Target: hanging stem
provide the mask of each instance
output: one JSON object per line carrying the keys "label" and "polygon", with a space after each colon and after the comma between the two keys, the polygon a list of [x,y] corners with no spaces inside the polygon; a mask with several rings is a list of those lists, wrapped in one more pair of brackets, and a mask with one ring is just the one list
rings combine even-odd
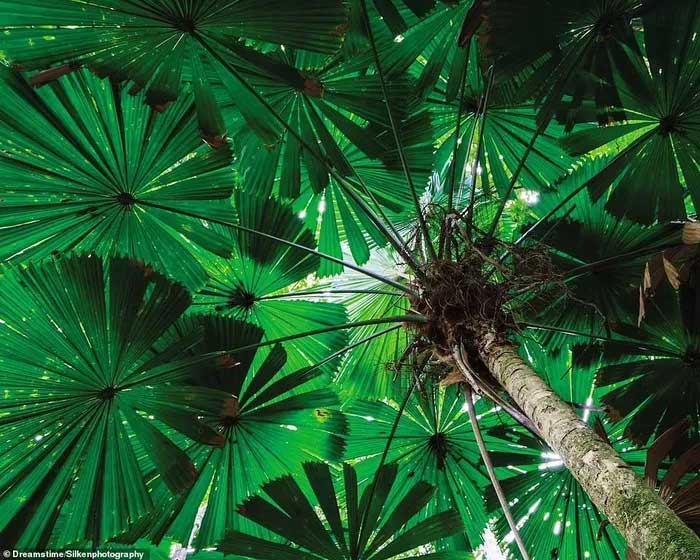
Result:
{"label": "hanging stem", "polygon": [[[404,297],[404,294],[385,290],[353,289],[314,289],[312,290],[280,293],[262,296],[255,298],[255,302],[273,300],[279,300],[291,298],[302,298],[308,296],[327,296],[357,294],[384,295],[398,297]],[[190,305],[197,306],[213,306],[218,304],[218,301],[195,301]],[[204,289],[197,292],[201,295],[220,296],[220,293]]]}
{"label": "hanging stem", "polygon": [[378,338],[396,330],[400,329],[402,325],[399,324],[372,334],[342,348],[328,356],[319,362],[310,367],[306,372],[312,371],[341,356],[346,352],[364,344],[376,338]]}
{"label": "hanging stem", "polygon": [[448,215],[452,211],[454,204],[454,190],[456,179],[457,158],[460,141],[460,137],[466,87],[467,75],[467,70],[470,52],[471,41],[468,47],[464,66],[462,70],[457,116],[457,120],[455,132],[455,139],[453,147],[452,160],[452,165],[450,171],[450,176],[448,188],[448,204],[447,211]]}
{"label": "hanging stem", "polygon": [[520,535],[517,525],[512,515],[507,499],[498,479],[480,429],[473,401],[473,394],[471,388],[468,383],[463,383],[462,386],[471,426],[483,461],[503,512],[514,537],[516,543],[523,560],[530,560],[529,555]]}
{"label": "hanging stem", "polygon": [[[467,46],[464,66],[462,70],[457,115],[457,119],[450,171],[450,175],[448,187],[448,202],[446,216],[448,217],[443,222],[443,227],[441,231],[439,242],[439,256],[441,260],[444,254],[450,255],[450,249],[451,235],[449,218],[454,206],[454,192],[456,179],[457,165],[457,160],[460,143],[461,128],[467,77],[467,70],[470,53],[471,41]],[[469,145],[470,147],[475,127],[473,127],[470,134]],[[467,147],[467,156],[471,148]]]}
{"label": "hanging stem", "polygon": [[532,323],[519,323],[518,327],[549,332],[554,332],[569,336],[584,338],[588,338],[592,340],[615,342],[619,344],[628,344],[634,348],[653,353],[658,356],[677,356],[676,353],[654,345],[642,344],[636,341],[632,342],[624,339],[616,339],[608,336],[598,335],[591,333],[587,333],[548,325],[544,325]]}
{"label": "hanging stem", "polygon": [[420,202],[407,161],[400,135],[391,108],[383,70],[381,66],[379,55],[376,45],[365,0],[361,0],[361,3],[366,29],[373,53],[388,116],[404,174],[408,183],[413,200],[420,228],[422,232],[425,246],[427,247],[430,256],[434,261],[437,257],[421,207]]}
{"label": "hanging stem", "polygon": [[613,263],[622,261],[626,259],[639,257],[656,253],[675,246],[672,242],[651,247],[645,247],[618,255],[607,257],[594,262],[584,264],[570,270],[565,275],[566,279],[575,277],[588,271],[593,270],[597,267],[605,265],[609,263]]}
{"label": "hanging stem", "polygon": [[293,292],[264,296],[257,298],[256,301],[260,301],[278,299],[283,299],[291,297],[301,297],[311,295],[324,295],[347,294],[359,294],[382,295],[387,295],[391,296],[404,297],[403,295],[396,292],[377,290],[349,289],[330,289],[328,290],[320,290]]}
{"label": "hanging stem", "polygon": [[[403,326],[398,324],[363,338],[338,350],[305,370],[307,374],[312,371],[341,356],[346,352],[370,341],[385,335],[399,329]],[[230,355],[232,351],[219,351],[203,354],[199,356],[193,361],[188,361],[188,366],[193,367],[191,366],[208,363],[214,358],[222,357]],[[169,375],[171,371],[167,371],[158,375],[140,378],[138,381],[121,385],[120,386],[124,389],[143,383],[147,380],[152,382],[163,375]],[[129,379],[141,373],[139,369],[124,379]],[[254,346],[259,347],[269,345],[264,342]],[[245,346],[244,350],[253,349]]]}
{"label": "hanging stem", "polygon": [[168,207],[154,203],[140,200],[138,204],[172,212],[203,220],[270,239],[320,257],[364,274],[400,290],[406,293],[414,296],[418,296],[417,292],[402,284],[369,270],[335,257],[320,252],[309,247],[250,228],[230,222],[192,213],[185,210]]}

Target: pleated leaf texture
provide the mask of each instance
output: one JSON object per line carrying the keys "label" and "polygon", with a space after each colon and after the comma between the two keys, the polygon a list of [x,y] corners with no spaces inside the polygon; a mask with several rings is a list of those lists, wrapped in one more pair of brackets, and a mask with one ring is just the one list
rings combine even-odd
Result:
{"label": "pleated leaf texture", "polygon": [[[264,332],[263,339],[272,340],[341,326],[348,321],[344,305],[322,301],[313,301],[314,289],[298,289],[300,293],[311,292],[310,297],[296,296],[292,290],[295,286],[303,286],[305,279],[318,271],[321,259],[315,252],[316,244],[312,233],[294,212],[289,204],[235,190],[232,200],[235,210],[235,224],[246,230],[236,232],[231,241],[232,254],[230,259],[213,258],[204,263],[208,273],[207,283],[193,298],[198,310],[215,312],[258,325]],[[347,334],[342,330],[334,329],[290,341],[285,344],[290,365],[299,368],[322,360],[345,345]],[[295,244],[281,243],[279,239],[289,241]],[[337,366],[331,363],[323,369]],[[226,233],[225,228],[221,228],[222,235]]]}
{"label": "pleated leaf texture", "polygon": [[104,261],[93,256],[78,256],[5,271],[0,281],[4,293],[13,295],[0,300],[0,366],[4,395],[0,410],[0,488],[0,539],[5,547],[28,549],[102,543],[128,529],[131,523],[159,508],[148,488],[157,479],[173,494],[188,488],[197,478],[196,468],[185,452],[164,433],[180,433],[204,446],[222,446],[225,438],[199,419],[205,416],[222,416],[236,404],[231,394],[192,382],[202,364],[213,358],[191,352],[201,334],[193,329],[168,338],[158,351],[156,343],[189,306],[191,296],[183,286],[167,280],[136,261],[120,258]]}
{"label": "pleated leaf texture", "polygon": [[[23,70],[43,70],[33,79],[39,86],[85,63],[102,76],[109,76],[120,82],[132,80],[136,90],[145,88],[146,102],[161,109],[179,97],[183,80],[191,83],[202,137],[214,146],[220,146],[225,140],[226,130],[219,108],[219,96],[215,90],[223,84],[222,93],[249,111],[251,106],[261,108],[240,79],[238,72],[252,69],[261,54],[249,45],[254,42],[280,44],[322,53],[333,53],[341,44],[344,24],[347,18],[346,7],[341,0],[293,2],[285,0],[234,0],[229,2],[176,0],[102,0],[87,3],[77,0],[60,0],[51,3],[50,9],[41,3],[29,7],[25,2],[11,0],[0,3],[3,20],[4,42],[12,64]],[[261,133],[271,134],[270,120]]]}
{"label": "pleated leaf texture", "polygon": [[[407,487],[419,479],[435,486],[435,495],[417,517],[416,521],[446,509],[459,512],[466,530],[441,544],[448,549],[474,550],[482,543],[481,529],[486,523],[482,491],[489,483],[481,468],[481,460],[461,393],[457,386],[442,387],[436,382],[427,382],[422,391],[415,391],[407,403],[392,446],[387,455],[387,461],[398,463],[397,487]],[[370,478],[380,464],[386,439],[390,432],[397,413],[397,404],[378,401],[355,400],[346,408],[353,438],[348,442],[347,459],[363,458],[356,466],[360,479]],[[516,436],[515,425],[511,424],[511,439],[486,436],[489,449],[511,464],[519,465],[523,443]],[[478,404],[482,429],[499,427],[504,419],[482,398]]]}
{"label": "pleated leaf texture", "polygon": [[[203,337],[194,350],[221,357],[217,361],[200,369],[190,383],[235,396],[233,405],[222,415],[204,414],[203,421],[223,437],[222,447],[212,447],[190,438],[183,445],[200,473],[194,485],[163,505],[162,511],[133,530],[123,542],[132,542],[143,535],[156,542],[166,535],[181,543],[188,542],[196,527],[195,546],[200,549],[218,545],[227,530],[237,529],[259,534],[259,528],[237,513],[237,505],[271,479],[296,470],[303,462],[317,460],[339,461],[343,455],[347,430],[345,416],[338,411],[339,400],[329,383],[328,372],[313,365],[297,369],[290,367],[287,351],[280,345],[258,348],[263,333],[258,327],[229,318],[210,315],[189,315],[174,326],[170,336],[202,328]],[[166,492],[161,483],[154,486],[154,493],[159,496]],[[224,350],[242,349],[229,353]]]}
{"label": "pleated leaf texture", "polygon": [[[293,476],[286,476],[264,485],[263,489],[271,501],[260,496],[253,496],[239,507],[239,513],[281,537],[281,542],[273,538],[263,539],[237,532],[230,532],[219,548],[224,552],[258,560],[348,560],[359,558],[370,560],[412,559],[457,560],[464,558],[465,552],[416,553],[416,549],[464,530],[458,512],[449,510],[437,513],[412,526],[410,522],[429,502],[435,491],[433,485],[420,481],[407,488],[397,485],[397,464],[385,464],[360,495],[357,474],[352,466],[344,463],[341,481],[335,483],[329,465],[322,463],[307,463],[302,466],[306,478],[298,482]],[[299,482],[310,489],[306,494]],[[338,501],[338,495],[344,496],[344,500]]]}
{"label": "pleated leaf texture", "polygon": [[23,262],[73,250],[91,251],[101,255],[130,254],[174,276],[193,290],[204,282],[205,274],[201,262],[210,251],[226,257],[230,252],[227,238],[208,229],[199,219],[189,216],[212,217],[227,213],[233,182],[230,150],[211,151],[198,140],[192,104],[184,97],[161,115],[144,104],[144,95],[129,96],[123,88],[95,77],[84,69],[34,93],[22,77],[0,65],[4,98],[0,113],[0,173],[4,177],[3,210],[0,220],[0,258],[5,262]]}

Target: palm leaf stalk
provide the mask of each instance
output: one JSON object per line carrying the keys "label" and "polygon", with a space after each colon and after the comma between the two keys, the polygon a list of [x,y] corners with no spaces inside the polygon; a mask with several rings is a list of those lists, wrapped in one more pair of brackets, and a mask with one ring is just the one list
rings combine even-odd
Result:
{"label": "palm leaf stalk", "polygon": [[[304,251],[369,276],[398,289],[405,293],[413,293],[414,291],[407,286],[380,275],[367,269],[328,254],[322,253],[310,247],[305,246],[292,241],[271,235],[264,232],[253,229],[231,221],[207,217],[183,210],[177,210],[180,214],[200,219],[205,219],[213,223],[270,239],[282,244]],[[170,208],[153,203],[147,202],[143,202],[144,205],[168,210]]]}
{"label": "palm leaf stalk", "polygon": [[398,150],[402,168],[408,184],[425,246],[427,247],[430,258],[434,259],[437,257],[420,203],[418,194],[414,183],[412,174],[407,163],[403,145],[399,135],[390,103],[386,85],[385,78],[371,25],[369,19],[366,0],[360,0],[367,33],[370,43],[380,81],[385,104],[393,136]]}
{"label": "palm leaf stalk", "polygon": [[470,423],[483,461],[488,473],[491,484],[498,498],[499,503],[514,537],[516,543],[523,560],[530,560],[529,554],[523,541],[507,500],[499,481],[484,441],[475,409],[473,399],[473,393],[470,385],[466,384],[461,387],[463,387],[465,401],[470,419]]}
{"label": "palm leaf stalk", "polygon": [[[243,78],[238,70],[221,58],[219,54],[208,45],[205,45],[214,58],[218,59],[225,68],[242,83],[243,87],[257,99],[283,128],[294,137],[296,141],[332,175],[337,179],[339,184],[345,188],[350,196],[356,195],[348,185],[347,180],[315,150],[311,147],[298,131],[291,127],[267,101]],[[389,226],[366,205],[362,208],[374,224],[385,236],[387,241],[409,262],[415,266],[417,264],[414,259],[405,242],[396,235],[395,229]]]}

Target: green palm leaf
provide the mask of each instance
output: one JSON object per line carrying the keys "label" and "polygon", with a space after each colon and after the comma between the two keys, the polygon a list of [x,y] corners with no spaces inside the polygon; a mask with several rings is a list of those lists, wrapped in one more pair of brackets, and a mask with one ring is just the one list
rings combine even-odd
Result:
{"label": "green palm leaf", "polygon": [[[266,340],[276,339],[344,324],[347,319],[345,309],[337,304],[294,297],[294,287],[303,286],[305,279],[319,269],[321,257],[302,249],[278,243],[275,239],[283,239],[311,249],[316,247],[313,235],[288,205],[272,199],[253,196],[236,190],[234,197],[237,225],[268,235],[268,237],[239,230],[231,241],[233,256],[229,259],[211,259],[206,264],[209,279],[196,296],[194,303],[198,308],[213,311],[258,325],[264,330]],[[346,336],[342,331],[336,330],[307,337],[288,343],[291,364],[298,368],[318,362],[345,345]]]}
{"label": "green palm leaf", "polygon": [[[523,312],[526,320],[551,328],[548,339],[555,349],[564,339],[571,341],[580,336],[610,336],[612,324],[630,322],[637,313],[639,281],[647,259],[662,248],[675,242],[680,236],[680,229],[673,226],[644,226],[611,215],[605,208],[605,200],[593,202],[588,191],[582,188],[590,178],[606,168],[609,158],[598,158],[579,167],[559,185],[556,192],[544,194],[532,209],[534,214],[542,219],[532,237],[547,248],[547,255],[560,277],[558,282],[551,283],[538,293],[524,295]],[[553,218],[552,211],[558,209],[559,216]],[[566,201],[566,212],[561,206]]]}
{"label": "green palm leaf", "polygon": [[[155,113],[143,104],[143,94],[130,98],[124,90],[81,70],[36,93],[18,76],[4,67],[0,67],[1,87],[5,101],[0,109],[0,169],[8,184],[2,195],[4,211],[0,217],[0,257],[4,261],[34,259],[72,250],[84,250],[104,255],[128,254],[152,264],[193,288],[201,286],[205,272],[193,253],[205,249],[221,255],[230,254],[225,237],[214,233],[199,220],[182,215],[178,211],[195,212],[205,217],[217,215],[228,208],[233,178],[228,149],[211,152],[199,144],[194,133],[196,124],[190,102],[183,98],[164,114]],[[165,210],[150,205],[167,205]]]}
{"label": "green palm leaf", "polygon": [[[484,2],[484,22],[480,34],[486,50],[494,60],[498,79],[515,78],[522,98],[534,97],[539,106],[538,121],[545,124],[557,111],[564,110],[559,116],[571,128],[585,109],[584,100],[594,100],[598,122],[606,123],[623,118],[619,94],[613,78],[615,72],[629,67],[626,50],[638,50],[632,20],[645,10],[644,2],[640,0],[575,0],[565,3],[548,0],[537,0],[525,3],[513,0],[498,3]],[[566,103],[561,102],[566,95]]]}
{"label": "green palm leaf", "polygon": [[5,34],[3,55],[12,63],[26,70],[42,69],[57,63],[68,63],[39,77],[38,83],[86,63],[101,75],[108,75],[119,81],[132,80],[138,89],[145,88],[147,102],[161,109],[178,97],[183,79],[192,82],[202,136],[214,146],[221,145],[226,131],[218,106],[215,87],[223,81],[224,89],[251,114],[260,109],[239,78],[228,73],[226,66],[230,64],[240,69],[250,65],[247,61],[256,57],[256,53],[244,44],[243,39],[273,43],[322,52],[333,52],[340,47],[346,10],[340,0],[328,2],[312,1],[296,4],[280,0],[236,0],[223,3],[213,0],[192,3],[185,0],[135,0],[124,3],[118,0],[102,0],[87,3],[74,0],[62,0],[53,3],[49,11],[43,3],[30,4],[9,0],[0,4],[5,17],[2,28]]}
{"label": "green palm leaf", "polygon": [[169,493],[182,491],[196,480],[196,468],[187,455],[164,432],[180,432],[208,447],[223,445],[223,437],[198,419],[201,415],[220,414],[232,405],[231,396],[215,389],[195,386],[187,380],[203,362],[201,355],[189,352],[201,335],[192,329],[168,340],[159,351],[153,348],[188,306],[191,298],[184,287],[170,282],[141,265],[121,258],[104,263],[93,256],[81,256],[4,272],[2,287],[14,296],[0,302],[0,371],[5,398],[0,408],[1,471],[0,522],[3,544],[22,548],[51,547],[91,543],[96,546],[126,530],[130,524],[152,511],[156,504],[146,485],[157,476]]}
{"label": "green palm leaf", "polygon": [[[367,261],[370,246],[385,243],[386,239],[364,210],[367,206],[396,213],[404,211],[411,203],[406,198],[406,184],[388,119],[379,76],[366,72],[371,60],[361,64],[346,63],[336,56],[330,60],[299,51],[281,50],[275,53],[277,64],[269,66],[267,74],[254,81],[254,85],[274,113],[282,119],[285,129],[278,142],[270,143],[245,126],[234,136],[241,153],[239,165],[245,189],[259,196],[274,194],[281,198],[295,200],[295,207],[318,237],[320,251],[335,257],[342,256],[342,242],[347,241],[355,261],[361,264]],[[405,76],[398,76],[389,83],[390,100],[401,108],[394,114],[415,181],[426,181],[432,165],[432,131],[429,115],[417,106],[411,81]],[[343,271],[338,265],[323,261],[321,275],[330,275]],[[233,122],[243,124],[235,109],[228,118]]]}
{"label": "green palm leaf", "polygon": [[[298,469],[302,462],[312,460],[340,460],[344,449],[344,436],[347,430],[344,416],[336,410],[340,402],[328,383],[328,377],[321,368],[314,367],[292,370],[287,362],[288,354],[279,344],[266,351],[255,351],[263,333],[258,327],[232,319],[214,316],[191,315],[174,327],[173,335],[199,327],[203,329],[203,337],[195,351],[218,355],[224,350],[235,350],[216,361],[217,367],[202,367],[189,380],[192,384],[233,395],[234,402],[224,413],[203,415],[203,421],[222,438],[222,445],[215,450],[190,439],[182,443],[200,473],[189,491],[174,499],[145,528],[145,533],[158,540],[166,535],[181,543],[188,543],[194,527],[201,521],[194,543],[197,548],[211,547],[220,541],[227,529],[244,529],[253,532],[257,529],[236,513],[236,506],[262,483],[291,470]],[[239,352],[235,348],[249,348]]]}
{"label": "green palm leaf", "polygon": [[[237,532],[230,533],[220,547],[222,551],[256,559],[348,560],[360,557],[369,560],[388,560],[396,558],[426,558],[434,560],[454,560],[464,558],[464,553],[420,553],[419,548],[460,531],[463,527],[456,511],[446,511],[433,515],[409,528],[404,527],[428,502],[435,489],[429,484],[421,481],[407,489],[396,489],[397,465],[386,465],[379,471],[374,494],[368,489],[359,497],[356,472],[349,464],[344,464],[342,492],[345,497],[343,506],[338,502],[339,484],[334,484],[329,466],[322,463],[306,463],[303,468],[313,495],[304,492],[293,476],[286,476],[264,485],[263,489],[271,501],[259,496],[250,497],[238,508],[241,514],[278,535],[291,545],[268,541]],[[392,491],[402,495],[395,508],[387,503]],[[412,552],[411,556],[403,555]]]}
{"label": "green palm leaf", "polygon": [[[478,56],[475,48],[471,49],[463,97],[445,101],[450,96],[448,90],[440,88],[427,101],[432,104],[437,136],[440,140],[436,158],[436,167],[443,177],[449,177],[455,172],[455,191],[462,189],[470,192],[472,179],[476,181],[480,193],[497,197],[506,195],[514,173],[518,173],[516,185],[539,191],[547,189],[567,172],[574,160],[557,144],[562,129],[554,123],[541,130],[536,120],[535,106],[530,103],[514,104],[508,89],[493,86],[489,91],[488,82],[478,68]],[[461,126],[457,132],[457,114],[461,114]],[[459,146],[454,158],[455,140]]]}
{"label": "green palm leaf", "polygon": [[[422,97],[427,96],[438,83],[442,83],[447,91],[447,101],[453,101],[459,92],[463,69],[470,51],[460,44],[459,38],[465,18],[473,4],[470,0],[456,2],[424,2],[438,6],[421,14],[421,19],[400,30],[383,16],[380,9],[376,12],[371,9],[371,3],[367,2],[373,32],[381,58],[382,67],[390,77],[408,71],[416,78],[417,94]],[[353,54],[354,64],[372,63],[373,55],[364,48]],[[366,35],[362,10],[358,5],[359,17],[351,9],[351,21],[359,20],[355,25],[360,36]],[[356,30],[351,26],[351,32]],[[404,11],[410,16],[410,12]]]}
{"label": "green palm leaf", "polygon": [[[397,480],[400,487],[405,487],[415,480],[424,480],[436,487],[436,493],[419,517],[429,516],[441,509],[457,510],[461,516],[465,527],[465,534],[456,536],[446,545],[471,551],[482,542],[482,531],[486,524],[482,489],[489,483],[483,468],[482,462],[460,391],[455,387],[441,388],[437,382],[428,381],[423,389],[414,393],[406,407],[390,445],[387,461],[396,461],[399,467]],[[371,401],[351,401],[347,409],[352,437],[348,442],[347,457],[361,459],[356,468],[361,479],[367,479],[376,469],[397,414],[397,406],[394,402]],[[481,429],[498,426],[505,420],[483,398],[478,404]],[[510,441],[487,436],[486,444],[491,452],[497,452],[504,462],[509,454],[514,454],[516,464],[519,449]]]}
{"label": "green palm leaf", "polygon": [[[400,34],[410,28],[413,29],[417,20],[425,17],[433,10],[438,3],[438,0],[375,0],[366,3],[373,5],[377,15],[377,19],[386,26],[393,36]],[[351,7],[352,12],[361,11],[360,0],[353,0]],[[365,27],[359,27],[363,32]]]}
{"label": "green palm leaf", "polygon": [[700,203],[698,164],[700,157],[697,97],[700,93],[700,69],[697,63],[700,52],[694,33],[700,24],[700,10],[694,1],[676,0],[644,15],[642,20],[645,29],[642,55],[631,56],[631,68],[617,68],[616,81],[622,104],[629,113],[630,123],[624,126],[577,132],[564,141],[571,151],[578,153],[596,148],[624,135],[633,134],[627,146],[619,150],[609,166],[590,181],[589,186],[595,199],[605,194],[612,181],[614,187],[606,206],[612,213],[642,223],[651,223],[656,219],[664,221],[686,218],[685,194],[689,192],[694,206]]}
{"label": "green palm leaf", "polygon": [[695,426],[700,426],[700,385],[698,381],[700,346],[700,334],[697,323],[699,301],[696,285],[697,270],[693,270],[689,284],[682,284],[678,292],[665,287],[659,291],[648,307],[646,317],[639,327],[626,324],[617,326],[615,340],[606,341],[599,346],[603,361],[598,372],[598,383],[601,387],[601,400],[613,411],[615,419],[621,417],[628,419],[626,435],[644,443],[652,436],[663,432],[687,418],[691,418]]}

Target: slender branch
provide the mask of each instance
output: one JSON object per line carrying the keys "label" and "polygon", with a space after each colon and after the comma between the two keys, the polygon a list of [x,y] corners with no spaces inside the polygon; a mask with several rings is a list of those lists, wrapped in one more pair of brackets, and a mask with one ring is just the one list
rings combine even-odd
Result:
{"label": "slender branch", "polygon": [[319,362],[310,367],[307,371],[312,371],[341,356],[346,352],[364,344],[376,338],[378,338],[396,330],[401,328],[400,324],[388,328],[363,338],[342,348],[328,356]]}
{"label": "slender branch", "polygon": [[558,204],[538,220],[531,226],[515,241],[515,245],[517,246],[537,229],[540,225],[546,221],[563,207],[579,193],[586,188],[590,183],[601,175],[613,163],[620,157],[624,155],[627,151],[635,149],[640,145],[648,140],[655,132],[652,130],[636,139],[627,147],[623,153],[617,155],[604,169],[600,171],[593,177],[585,181],[570,193]]}
{"label": "slender branch", "polygon": [[[351,344],[345,346],[308,368],[305,373],[312,371],[341,356],[346,352],[370,341],[385,335],[395,330],[399,329],[403,326],[398,324],[363,338]],[[232,351],[218,351],[199,355],[192,365],[205,363],[214,358],[230,355]],[[119,385],[123,390],[145,382],[145,377],[136,381],[127,384]],[[140,372],[138,370],[125,379],[132,378]],[[157,379],[159,375],[146,378],[150,381]],[[258,344],[257,347],[268,345],[268,344]],[[167,370],[163,375],[170,374]],[[244,349],[252,349],[248,347]]]}
{"label": "slender branch", "polygon": [[632,251],[604,258],[594,262],[584,264],[572,269],[565,273],[565,277],[568,277],[581,274],[595,268],[609,263],[613,263],[634,257],[638,257],[656,253],[675,246],[677,245],[673,243],[668,243],[652,247],[645,247]]}
{"label": "slender branch", "polygon": [[478,422],[473,401],[473,394],[471,388],[466,382],[462,384],[463,391],[471,426],[483,461],[503,512],[513,535],[523,560],[531,560],[520,534],[516,523],[512,515],[507,499],[498,479],[492,462],[484,441]]}
{"label": "slender branch", "polygon": [[[357,294],[384,295],[398,297],[404,297],[404,294],[395,292],[379,290],[347,289],[336,290],[332,289],[315,289],[313,290],[281,293],[257,297],[254,301],[256,302],[274,300],[282,300],[290,298],[302,298],[308,296],[329,296],[345,294]],[[210,306],[217,305],[218,301],[195,301],[190,305],[197,306]],[[212,295],[216,296],[217,292],[202,290],[200,294]]]}
{"label": "slender branch", "polygon": [[417,296],[417,292],[402,284],[369,270],[343,260],[320,252],[309,247],[250,228],[230,222],[198,214],[177,208],[173,208],[142,200],[139,200],[139,204],[177,213],[238,230],[261,236],[312,254],[341,265],[366,275],[398,289],[410,295]]}
{"label": "slender branch", "polygon": [[420,201],[412,177],[398,129],[394,119],[384,75],[374,37],[366,4],[366,0],[361,0],[361,4],[368,37],[372,49],[389,120],[404,174],[408,183],[415,207],[420,228],[424,238],[424,243],[428,249],[429,254],[432,259],[437,258],[429,233],[426,221],[421,208]]}
{"label": "slender branch", "polygon": [[401,294],[396,292],[377,290],[349,289],[331,289],[327,290],[319,290],[307,291],[293,292],[263,296],[256,299],[256,301],[272,300],[277,299],[283,299],[291,297],[302,297],[312,295],[324,295],[347,294],[389,295],[390,296],[405,297]]}
{"label": "slender branch", "polygon": [[520,244],[536,230],[539,226],[550,218],[576,196],[581,191],[587,187],[587,183],[584,184],[575,189],[565,197],[562,201],[540,218],[523,233],[514,243],[515,247]]}
{"label": "slender branch", "polygon": [[[249,91],[282,126],[311,156],[324,166],[327,172],[342,186],[345,178],[324,158],[313,149],[309,145],[297,131],[293,129],[269,103],[241,76],[240,72],[230,64],[197,33],[193,34],[211,56],[217,60],[245,89]],[[379,230],[384,234],[390,244],[406,259],[408,264],[413,268],[415,262],[406,245],[400,238],[396,239],[384,223],[373,212],[369,212],[368,216]],[[354,175],[358,176],[357,172],[354,167],[350,166]]]}
{"label": "slender branch", "polygon": [[644,351],[656,353],[656,355],[669,356],[677,356],[677,354],[662,348],[651,345],[641,344],[636,341],[632,341],[621,339],[615,339],[611,337],[567,329],[548,325],[544,325],[532,323],[518,323],[518,327],[551,332],[555,332],[569,336],[573,336],[608,342],[613,342],[621,344],[627,344]]}

